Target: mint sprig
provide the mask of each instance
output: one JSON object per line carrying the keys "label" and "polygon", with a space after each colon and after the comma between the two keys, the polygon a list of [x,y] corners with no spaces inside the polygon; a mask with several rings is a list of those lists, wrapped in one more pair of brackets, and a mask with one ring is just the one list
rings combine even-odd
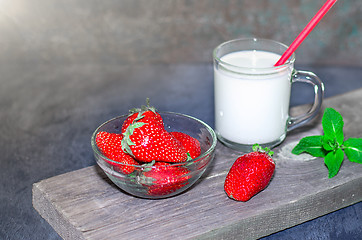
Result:
{"label": "mint sprig", "polygon": [[299,143],[293,148],[292,153],[298,155],[304,152],[316,157],[324,158],[324,162],[328,169],[330,178],[334,177],[338,172],[344,159],[345,154],[350,161],[362,164],[362,138],[351,138],[344,140],[343,128],[344,124],[341,114],[332,108],[326,108],[322,118],[322,124],[324,135],[313,136],[309,136],[301,139]]}

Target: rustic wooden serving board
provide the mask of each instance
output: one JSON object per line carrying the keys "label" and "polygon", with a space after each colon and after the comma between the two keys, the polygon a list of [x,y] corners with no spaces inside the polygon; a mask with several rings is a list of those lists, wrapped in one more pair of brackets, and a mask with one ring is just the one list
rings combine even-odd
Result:
{"label": "rustic wooden serving board", "polygon": [[[336,177],[328,180],[328,171],[321,159],[305,154],[294,156],[289,152],[302,137],[322,134],[321,113],[315,120],[306,126],[289,133],[284,143],[275,149],[276,172],[269,186],[263,191],[247,202],[239,202],[229,199],[223,189],[224,180],[231,165],[241,153],[229,149],[218,142],[214,162],[200,180],[191,189],[175,197],[159,200],[149,200],[137,198],[124,193],[108,180],[99,167],[93,166],[47,179],[33,184],[33,206],[64,239],[203,239],[255,239],[296,225],[358,202],[362,200],[362,164],[353,163],[345,159],[340,171]],[[324,107],[333,107],[343,115],[345,124],[345,137],[362,137],[362,89],[325,100]],[[294,115],[303,112],[309,106],[299,106],[290,110]]]}

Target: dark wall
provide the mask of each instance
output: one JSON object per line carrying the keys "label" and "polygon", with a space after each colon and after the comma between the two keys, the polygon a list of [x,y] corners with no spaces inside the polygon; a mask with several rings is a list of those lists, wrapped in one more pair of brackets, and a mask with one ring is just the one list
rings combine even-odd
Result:
{"label": "dark wall", "polygon": [[[62,64],[87,63],[98,64],[140,62],[166,62],[170,63],[191,62],[211,62],[211,50],[223,41],[240,37],[255,37],[268,38],[290,44],[325,1],[321,0],[221,0],[116,0],[98,1],[90,0],[0,0],[0,63],[45,63],[49,62]],[[308,64],[348,65],[361,66],[362,52],[362,0],[349,0],[339,1],[300,47],[297,53],[297,63]]]}

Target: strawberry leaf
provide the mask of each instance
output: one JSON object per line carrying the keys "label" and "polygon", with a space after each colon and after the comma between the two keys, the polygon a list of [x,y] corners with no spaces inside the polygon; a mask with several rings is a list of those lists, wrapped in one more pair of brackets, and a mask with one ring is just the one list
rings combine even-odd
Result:
{"label": "strawberry leaf", "polygon": [[336,142],[340,145],[342,145],[344,140],[343,129],[344,122],[343,121],[342,115],[332,108],[326,108],[324,114],[322,118],[322,124],[325,137],[327,141],[327,139],[332,143]]}
{"label": "strawberry leaf", "polygon": [[360,138],[350,138],[344,142],[343,147],[345,153],[350,161],[353,162],[362,163],[362,139]]}
{"label": "strawberry leaf", "polygon": [[148,111],[152,111],[154,113],[158,112],[157,111],[155,107],[151,106],[150,105],[150,99],[148,98],[146,98],[146,105],[142,105],[141,107],[141,111],[145,112]]}
{"label": "strawberry leaf", "polygon": [[271,149],[267,147],[263,148],[263,147],[256,143],[252,146],[253,153],[254,152],[262,152],[267,154],[271,157],[272,157],[274,153],[275,152],[271,151]]}
{"label": "strawberry leaf", "polygon": [[134,129],[139,128],[148,123],[140,122],[135,122],[131,124],[130,124],[128,129],[132,130],[131,131],[131,134],[133,134]]}
{"label": "strawberry leaf", "polygon": [[156,161],[154,160],[148,163],[143,164],[142,166],[144,166],[144,167],[143,171],[146,172],[148,172],[152,170],[152,168],[154,165]]}
{"label": "strawberry leaf", "polygon": [[137,117],[133,120],[133,124],[134,123],[143,118],[144,118],[143,112],[141,111],[143,111],[142,109],[139,113],[138,111]]}
{"label": "strawberry leaf", "polygon": [[293,148],[292,153],[298,155],[304,152],[311,154],[312,156],[319,157],[324,157],[327,155],[327,151],[323,148],[322,143],[322,137],[324,136],[309,136],[300,140],[300,142]]}
{"label": "strawberry leaf", "polygon": [[127,128],[123,135],[124,136],[121,142],[122,150],[129,154],[133,157],[135,157],[130,147],[130,146],[135,145],[136,145],[130,138],[133,134],[135,129],[141,127],[147,123],[140,122],[136,122],[137,117]]}
{"label": "strawberry leaf", "polygon": [[344,152],[339,148],[335,151],[330,151],[326,156],[324,160],[325,163],[329,171],[329,178],[331,178],[335,176],[338,172],[343,161],[344,157]]}
{"label": "strawberry leaf", "polygon": [[131,149],[130,148],[131,145],[136,145],[130,140],[129,136],[125,137],[124,137],[121,142],[122,150],[127,153],[133,157],[135,157]]}
{"label": "strawberry leaf", "polygon": [[146,98],[146,105],[142,105],[141,108],[133,108],[129,110],[130,115],[131,114],[138,113],[138,116],[139,118],[135,120],[138,120],[144,117],[143,116],[142,114],[147,111],[151,111],[155,113],[157,112],[155,111],[157,111],[155,107],[151,106],[150,105],[150,99],[148,98]]}

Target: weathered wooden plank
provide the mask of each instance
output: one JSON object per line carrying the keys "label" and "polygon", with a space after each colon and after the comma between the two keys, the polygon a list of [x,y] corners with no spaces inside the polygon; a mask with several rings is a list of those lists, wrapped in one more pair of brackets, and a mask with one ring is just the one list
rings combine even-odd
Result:
{"label": "weathered wooden plank", "polygon": [[[46,179],[33,185],[33,206],[53,227],[64,239],[222,239],[235,239],[241,236],[245,239],[258,238],[304,222],[358,202],[362,200],[362,165],[350,162],[345,160],[340,171],[336,177],[328,180],[328,169],[324,166],[323,159],[310,157],[307,153],[296,157],[289,152],[303,136],[322,134],[321,116],[306,126],[290,133],[285,142],[275,149],[276,172],[268,188],[245,203],[233,201],[226,196],[223,189],[224,179],[231,165],[240,153],[227,148],[221,144],[217,146],[215,159],[211,167],[198,183],[186,192],[173,198],[158,200],[148,200],[133,197],[121,191],[111,183],[98,167],[94,166]],[[362,137],[362,89],[328,99],[324,103],[324,107],[333,107],[344,116],[346,137]],[[292,115],[302,112],[309,106],[299,106],[292,109]]]}

